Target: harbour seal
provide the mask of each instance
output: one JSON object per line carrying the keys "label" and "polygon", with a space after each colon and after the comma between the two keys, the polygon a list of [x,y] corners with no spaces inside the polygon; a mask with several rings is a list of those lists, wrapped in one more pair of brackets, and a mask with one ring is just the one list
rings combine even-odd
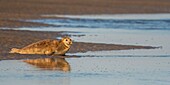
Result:
{"label": "harbour seal", "polygon": [[70,48],[72,44],[72,40],[68,37],[63,37],[60,41],[56,40],[54,40],[48,39],[39,41],[31,44],[27,46],[20,49],[16,48],[12,48],[10,52],[8,53],[12,53],[27,54],[40,54],[53,55],[51,54],[60,55],[65,55],[65,54]]}

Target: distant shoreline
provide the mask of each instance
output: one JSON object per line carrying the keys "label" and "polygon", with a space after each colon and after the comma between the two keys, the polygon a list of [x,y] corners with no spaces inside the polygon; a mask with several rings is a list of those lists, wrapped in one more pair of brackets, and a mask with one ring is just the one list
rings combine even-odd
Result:
{"label": "distant shoreline", "polygon": [[133,19],[138,19],[142,20],[140,19],[148,20],[163,19],[170,19],[170,13],[159,13],[155,14],[92,14],[78,15],[63,15],[53,14],[41,15],[42,17],[47,18],[55,18],[53,19],[57,18],[61,18],[66,19],[64,18],[73,19],[105,19],[103,20],[108,19],[114,19],[119,20],[124,19],[122,20],[126,19],[135,20]]}
{"label": "distant shoreline", "polygon": [[74,0],[70,1],[66,0],[14,0],[1,0],[0,3],[0,27],[14,28],[21,27],[34,27],[45,26],[43,27],[50,26],[47,24],[31,22],[24,22],[19,20],[32,19],[45,19],[45,17],[40,16],[43,15],[50,14],[73,15],[92,14],[137,14],[164,13],[170,13],[170,1],[168,0],[164,1],[160,0]]}

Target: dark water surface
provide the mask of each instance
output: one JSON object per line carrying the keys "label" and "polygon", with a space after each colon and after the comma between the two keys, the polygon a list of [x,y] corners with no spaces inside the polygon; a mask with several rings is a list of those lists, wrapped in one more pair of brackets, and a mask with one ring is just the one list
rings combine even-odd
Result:
{"label": "dark water surface", "polygon": [[99,19],[48,19],[44,20],[33,20],[33,22],[39,22],[49,24],[55,25],[59,28],[98,28],[96,29],[100,28],[117,29],[127,29],[131,30],[135,29],[140,30],[170,30],[170,19],[166,20],[121,20],[109,19],[105,20]]}
{"label": "dark water surface", "polygon": [[135,30],[133,29],[142,30],[170,30],[170,14],[142,14],[144,15],[136,14],[131,14],[123,15],[124,14],[120,15],[85,15],[66,15],[64,16],[58,15],[52,17],[63,17],[63,19],[50,19],[30,20],[34,22],[39,22],[49,24],[56,25],[58,29],[59,28],[96,28],[115,29],[122,29]]}

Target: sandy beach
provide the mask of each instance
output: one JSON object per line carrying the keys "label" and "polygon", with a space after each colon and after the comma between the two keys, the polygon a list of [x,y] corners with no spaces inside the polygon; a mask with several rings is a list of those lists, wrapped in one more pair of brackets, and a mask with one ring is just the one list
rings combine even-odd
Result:
{"label": "sandy beach", "polygon": [[[43,56],[35,55],[25,55],[9,54],[9,52],[11,49],[12,48],[21,48],[32,43],[36,42],[40,40],[47,39],[56,39],[56,37],[59,37],[68,36],[70,35],[66,35],[60,34],[63,32],[49,32],[31,31],[27,31],[9,30],[0,30],[0,48],[0,60],[13,59],[17,59],[34,58],[36,57],[39,58]],[[120,50],[137,49],[154,49],[158,47],[146,46],[139,46],[129,45],[111,44],[105,44],[93,43],[77,42],[73,42],[73,44],[71,48],[68,53],[77,53],[82,52],[80,53],[91,51],[96,51],[113,50]],[[50,56],[45,56],[48,57]],[[37,57],[38,56],[40,57]]]}

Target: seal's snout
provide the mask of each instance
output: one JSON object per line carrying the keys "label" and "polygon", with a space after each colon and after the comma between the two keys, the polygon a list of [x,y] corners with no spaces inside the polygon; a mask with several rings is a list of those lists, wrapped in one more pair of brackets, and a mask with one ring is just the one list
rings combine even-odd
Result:
{"label": "seal's snout", "polygon": [[71,42],[70,40],[69,45],[72,45],[72,41]]}

